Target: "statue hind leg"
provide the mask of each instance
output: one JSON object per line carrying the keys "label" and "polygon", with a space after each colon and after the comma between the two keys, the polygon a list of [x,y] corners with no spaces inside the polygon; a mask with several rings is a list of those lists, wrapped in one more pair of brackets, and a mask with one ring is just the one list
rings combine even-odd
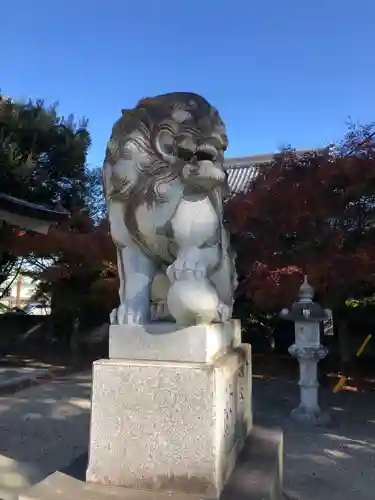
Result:
{"label": "statue hind leg", "polygon": [[224,261],[219,269],[212,275],[211,279],[217,291],[220,301],[220,302],[217,314],[213,322],[224,322],[228,320],[232,317],[233,305],[233,300],[234,290],[236,285],[235,278],[231,269],[227,262]]}
{"label": "statue hind leg", "polygon": [[230,319],[232,315],[234,300],[234,293],[238,283],[235,262],[236,255],[231,249],[229,243],[229,237],[226,231],[222,229],[221,237],[222,247],[221,264],[212,275],[211,279],[218,293],[220,300],[220,306],[215,321],[221,322]]}

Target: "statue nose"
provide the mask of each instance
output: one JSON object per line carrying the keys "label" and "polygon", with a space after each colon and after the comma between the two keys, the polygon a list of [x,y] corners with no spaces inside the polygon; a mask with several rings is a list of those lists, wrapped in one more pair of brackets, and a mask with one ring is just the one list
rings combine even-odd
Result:
{"label": "statue nose", "polygon": [[201,145],[203,146],[206,145],[210,147],[215,149],[217,151],[222,149],[223,147],[223,143],[219,136],[216,136],[211,134],[209,137],[207,137],[201,141]]}

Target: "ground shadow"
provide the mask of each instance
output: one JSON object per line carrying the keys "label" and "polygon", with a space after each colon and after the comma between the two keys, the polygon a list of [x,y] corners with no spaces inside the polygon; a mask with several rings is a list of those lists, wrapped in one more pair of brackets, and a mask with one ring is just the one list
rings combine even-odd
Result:
{"label": "ground shadow", "polygon": [[374,499],[375,479],[375,399],[371,393],[354,393],[344,392],[334,393],[327,389],[321,389],[321,407],[331,414],[331,423],[323,427],[313,427],[295,423],[289,417],[291,410],[298,405],[299,395],[297,380],[292,384],[287,379],[272,379],[264,380],[254,379],[253,387],[254,421],[260,425],[280,426],[284,430],[285,444],[285,487],[295,496],[304,500],[314,500],[319,499],[339,500],[353,499],[355,494],[362,500],[370,500]]}
{"label": "ground shadow", "polygon": [[55,380],[49,383],[23,390],[6,397],[0,397],[0,459],[0,490],[16,490],[25,484],[32,484],[42,479],[52,473],[66,466],[87,450],[89,435],[90,401],[91,395],[91,372],[87,372]]}

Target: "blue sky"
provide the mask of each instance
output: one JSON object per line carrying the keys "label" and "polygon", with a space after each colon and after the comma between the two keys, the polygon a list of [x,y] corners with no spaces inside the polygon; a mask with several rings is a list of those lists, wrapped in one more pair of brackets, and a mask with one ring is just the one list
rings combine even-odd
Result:
{"label": "blue sky", "polygon": [[58,100],[60,113],[88,117],[93,140],[88,162],[93,165],[101,165],[105,147],[113,122],[118,118],[121,108],[133,107],[140,98],[171,91],[193,91],[201,94],[218,108],[227,125],[230,144],[228,157],[274,151],[288,143],[295,147],[317,147],[339,139],[345,131],[348,117],[360,122],[371,122],[375,116],[375,69],[374,60],[375,38],[375,0],[367,0],[208,0],[173,1],[169,0],[66,0],[59,2],[43,0],[3,0],[0,5],[2,41],[0,83],[1,91],[15,98],[44,98],[49,104]]}

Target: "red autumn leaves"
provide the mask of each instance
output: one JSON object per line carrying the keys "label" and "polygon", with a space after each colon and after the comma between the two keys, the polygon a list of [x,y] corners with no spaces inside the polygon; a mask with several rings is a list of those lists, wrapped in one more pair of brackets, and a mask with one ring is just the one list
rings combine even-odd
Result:
{"label": "red autumn leaves", "polygon": [[325,301],[332,306],[342,302],[347,297],[365,293],[373,287],[375,272],[375,149],[370,130],[351,130],[338,150],[332,154],[328,149],[300,157],[296,152],[291,150],[279,155],[268,166],[263,167],[251,190],[230,200],[226,207],[226,217],[238,254],[238,268],[242,281],[237,293],[246,295],[262,305],[278,308],[288,304],[295,299],[303,273],[308,273],[310,280]]}

